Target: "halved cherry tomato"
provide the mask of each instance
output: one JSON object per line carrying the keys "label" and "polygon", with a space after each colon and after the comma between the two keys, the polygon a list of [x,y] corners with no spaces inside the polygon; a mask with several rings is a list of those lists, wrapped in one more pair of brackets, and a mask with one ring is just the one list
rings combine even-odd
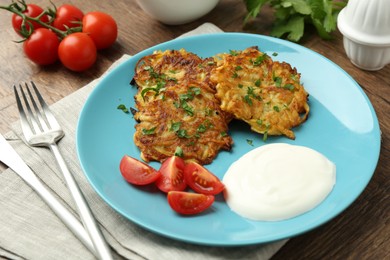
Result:
{"label": "halved cherry tomato", "polygon": [[61,61],[64,66],[73,71],[77,71],[78,72],[83,71],[91,67],[95,63],[97,56],[97,51],[94,43],[90,37],[84,33],[78,32],[67,35],[61,42],[58,49],[58,54]]}
{"label": "halved cherry tomato", "polygon": [[178,213],[187,215],[196,214],[204,211],[211,206],[215,199],[214,195],[208,195],[196,193],[180,191],[170,191],[167,196],[168,202],[172,209]]}
{"label": "halved cherry tomato", "polygon": [[73,5],[68,4],[64,4],[59,7],[56,12],[56,16],[53,22],[53,26],[58,29],[61,30],[66,30],[66,27],[70,28],[75,27],[81,26],[81,22],[83,18],[84,14],[83,13],[80,9]]}
{"label": "halved cherry tomato", "polygon": [[[25,15],[29,17],[33,17],[33,18],[37,17],[43,13],[44,11],[40,6],[33,4],[27,4],[27,9],[22,13]],[[22,26],[23,18],[17,14],[13,14],[12,19],[12,25],[14,30],[21,36],[20,31],[22,30]],[[32,25],[34,29],[37,29],[42,27],[41,25],[34,21],[30,21],[25,23],[26,30],[29,31],[30,29],[30,24]],[[40,19],[41,22],[47,23],[49,22],[49,18],[47,15],[43,15]]]}
{"label": "halved cherry tomato", "polygon": [[96,11],[94,12],[90,12],[86,14],[83,18],[82,22],[83,26],[82,31],[90,36],[93,40],[98,50],[106,48],[112,45],[116,40],[118,32],[117,25],[116,21],[109,15],[105,13]]}
{"label": "halved cherry tomato", "polygon": [[191,161],[186,164],[184,171],[185,180],[188,185],[196,192],[208,195],[215,195],[223,191],[224,187],[223,183],[219,179],[218,177],[213,174],[205,168],[199,164],[195,162]]}
{"label": "halved cherry tomato", "polygon": [[170,191],[183,191],[187,186],[184,179],[184,172],[185,164],[184,160],[180,157],[176,156],[172,156],[165,160],[162,164],[159,170],[161,176],[156,182],[157,187],[162,191],[166,193]]}
{"label": "halved cherry tomato", "polygon": [[121,159],[120,166],[120,172],[127,182],[137,185],[146,185],[155,182],[159,178],[161,174],[152,167],[132,157],[126,155]]}
{"label": "halved cherry tomato", "polygon": [[50,30],[45,28],[39,28],[34,30],[34,31],[26,41],[24,41],[23,46],[24,51],[27,57],[35,63],[42,65],[48,65],[53,63],[58,60],[58,47],[60,42],[56,34]]}

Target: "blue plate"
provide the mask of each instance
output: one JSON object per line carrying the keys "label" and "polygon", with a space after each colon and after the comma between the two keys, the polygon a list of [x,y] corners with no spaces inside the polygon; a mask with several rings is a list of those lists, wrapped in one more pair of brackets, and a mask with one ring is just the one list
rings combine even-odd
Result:
{"label": "blue plate", "polygon": [[[344,71],[337,65],[320,55],[299,45],[282,40],[264,36],[236,33],[223,33],[183,38],[164,43],[143,51],[121,64],[105,76],[96,87],[87,100],[79,118],[77,133],[77,149],[80,162],[89,181],[98,194],[113,208],[131,221],[149,230],[168,237],[192,243],[221,246],[235,246],[269,242],[295,236],[312,229],[328,221],[346,209],[362,192],[372,177],[378,161],[380,149],[380,130],[375,112],[369,100],[358,84]],[[296,140],[290,140],[285,137],[269,137],[266,143],[280,142],[306,146],[321,152],[337,165],[337,182],[331,194],[316,208],[300,216],[287,220],[275,222],[251,221],[237,215],[228,208],[221,195],[217,196],[216,201],[210,210],[203,214],[185,217],[177,214],[169,207],[165,195],[153,187],[136,187],[129,184],[122,178],[119,169],[119,161],[126,154],[139,158],[140,152],[133,142],[135,120],[130,116],[117,109],[118,104],[134,107],[134,96],[136,89],[128,84],[133,76],[136,62],[142,57],[151,53],[155,50],[176,49],[183,48],[202,57],[208,57],[218,53],[244,49],[251,46],[259,46],[260,50],[269,54],[275,60],[285,61],[296,67],[302,78],[302,82],[310,95],[309,102],[311,109],[309,119],[301,126],[294,129]],[[264,145],[262,136],[251,132],[245,124],[234,122],[229,129],[235,143],[231,152],[221,152],[215,160],[207,168],[222,179],[224,174],[231,163],[247,152],[258,146]],[[154,167],[159,168],[159,163],[150,163]]]}

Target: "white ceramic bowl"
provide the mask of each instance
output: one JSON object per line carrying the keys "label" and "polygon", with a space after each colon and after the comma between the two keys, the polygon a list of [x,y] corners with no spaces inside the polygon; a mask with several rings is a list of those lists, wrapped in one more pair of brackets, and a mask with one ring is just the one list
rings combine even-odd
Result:
{"label": "white ceramic bowl", "polygon": [[219,0],[137,0],[139,6],[148,14],[155,19],[163,23],[171,25],[175,25],[187,23],[195,20],[203,16],[209,12],[218,4]]}
{"label": "white ceramic bowl", "polygon": [[367,70],[378,70],[390,63],[390,0],[349,0],[348,4],[339,14],[337,23],[340,31],[344,37],[343,41],[345,50],[352,63],[358,67]]}

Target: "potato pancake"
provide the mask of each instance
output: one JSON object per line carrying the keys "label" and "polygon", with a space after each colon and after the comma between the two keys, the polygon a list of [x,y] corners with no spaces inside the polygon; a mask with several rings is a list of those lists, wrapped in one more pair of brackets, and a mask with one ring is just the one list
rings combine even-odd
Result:
{"label": "potato pancake", "polygon": [[241,51],[232,51],[228,54],[222,54],[215,57],[217,65],[213,70],[211,74],[211,81],[216,84],[216,97],[221,101],[221,109],[226,112],[230,113],[237,119],[242,120],[249,124],[253,131],[263,134],[265,139],[270,135],[284,135],[291,139],[295,139],[294,133],[291,129],[303,123],[307,118],[309,112],[308,95],[304,88],[300,83],[300,74],[287,63],[274,61],[266,54],[259,51],[257,47],[252,47]]}
{"label": "potato pancake", "polygon": [[192,159],[201,164],[211,163],[221,149],[230,150],[233,140],[228,134],[228,115],[221,110],[219,101],[215,96],[215,88],[210,79],[210,72],[216,66],[212,58],[202,59],[196,55],[182,50],[169,50],[163,52],[157,51],[150,55],[143,57],[136,65],[134,79],[138,89],[135,100],[137,110],[134,114],[134,118],[139,122],[135,127],[134,141],[141,151],[141,158],[146,161],[162,161],[168,157],[178,153],[182,155],[183,159]]}

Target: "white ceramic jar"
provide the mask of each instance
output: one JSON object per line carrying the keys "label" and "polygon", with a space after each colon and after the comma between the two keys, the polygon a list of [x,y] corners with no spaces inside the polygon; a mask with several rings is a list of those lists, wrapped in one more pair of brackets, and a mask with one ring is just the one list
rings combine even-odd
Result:
{"label": "white ceramic jar", "polygon": [[344,36],[343,40],[346,53],[353,64],[362,69],[371,71],[378,70],[390,63],[390,0],[349,0],[347,5],[339,14],[337,23],[340,31]]}
{"label": "white ceramic jar", "polygon": [[170,25],[177,25],[187,23],[195,20],[205,15],[209,12],[218,4],[219,0],[137,0],[140,7],[148,14],[155,19],[163,23]]}

